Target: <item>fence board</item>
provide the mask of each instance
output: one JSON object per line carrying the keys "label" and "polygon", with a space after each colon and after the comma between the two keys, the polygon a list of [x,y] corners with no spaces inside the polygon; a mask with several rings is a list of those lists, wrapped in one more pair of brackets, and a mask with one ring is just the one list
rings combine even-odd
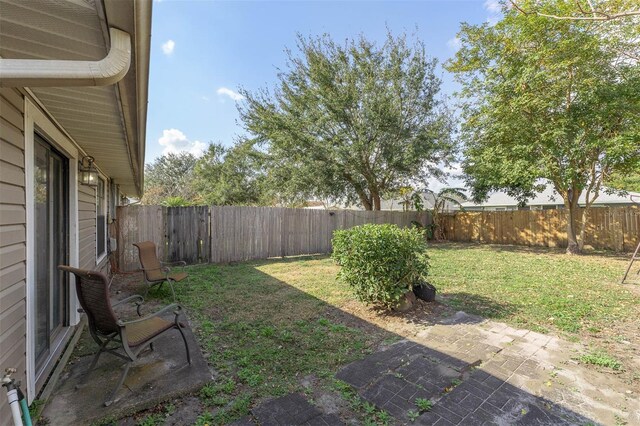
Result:
{"label": "fence board", "polygon": [[[368,223],[391,223],[401,226],[410,226],[414,219],[425,225],[432,223],[428,212],[357,211],[345,210],[340,211],[234,206],[190,207],[129,206],[117,208],[117,232],[118,244],[117,257],[120,269],[124,271],[139,269],[138,255],[132,244],[139,241],[152,241],[157,244],[159,257],[164,261],[185,260],[190,264],[210,261],[216,263],[332,252],[331,239],[334,231]],[[567,242],[565,210],[543,210],[539,211],[465,212],[442,215],[440,221],[446,238],[455,241],[472,241],[485,243],[559,247],[566,247]],[[591,210],[585,243],[598,249],[633,251],[640,240],[640,209],[633,207],[595,208]],[[581,212],[575,217],[580,218]]]}
{"label": "fence board", "polygon": [[[448,240],[457,241],[555,247],[567,247],[566,219],[564,209],[556,210],[469,212],[459,212],[441,215],[440,223]],[[634,206],[609,208],[591,208],[589,215],[585,238],[585,244],[597,249],[605,249],[619,251],[633,251],[640,240],[640,209]],[[581,221],[582,211],[578,211],[575,216],[578,226]]]}
{"label": "fence board", "polygon": [[331,241],[334,230],[348,228],[366,223],[394,223],[400,226],[409,226],[415,219],[426,225],[430,223],[430,215],[425,212],[397,212],[337,211],[259,207],[229,206],[212,206],[211,211],[211,263],[218,263],[275,257],[327,253],[332,251]]}
{"label": "fence board", "polygon": [[209,208],[206,206],[192,206],[190,207],[169,207],[166,209],[165,234],[165,239],[164,243],[166,247],[165,257],[166,261],[170,261],[185,260],[188,264],[205,263],[209,262],[210,255]]}
{"label": "fence board", "polygon": [[129,271],[136,270],[140,268],[137,251],[133,245],[134,242],[149,241],[154,241],[158,246],[158,254],[161,259],[164,259],[165,247],[164,243],[165,223],[165,208],[160,206],[135,206],[117,207],[117,219],[118,231],[116,237],[118,241],[118,248],[116,252],[118,260],[119,269],[123,271]]}

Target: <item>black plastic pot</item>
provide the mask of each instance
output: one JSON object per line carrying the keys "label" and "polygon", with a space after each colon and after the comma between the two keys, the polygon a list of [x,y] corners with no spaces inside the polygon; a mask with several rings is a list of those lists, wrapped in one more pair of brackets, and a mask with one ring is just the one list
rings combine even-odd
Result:
{"label": "black plastic pot", "polygon": [[425,301],[430,302],[434,301],[436,296],[436,288],[428,282],[424,282],[424,281],[413,287],[413,291],[417,298],[421,299]]}

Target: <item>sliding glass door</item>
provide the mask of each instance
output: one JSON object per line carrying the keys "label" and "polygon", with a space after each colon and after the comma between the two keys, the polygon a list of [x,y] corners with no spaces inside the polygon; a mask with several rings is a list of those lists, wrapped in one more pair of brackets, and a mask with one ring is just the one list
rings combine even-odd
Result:
{"label": "sliding glass door", "polygon": [[40,136],[36,134],[34,140],[34,178],[35,266],[34,276],[35,286],[35,348],[36,370],[40,372],[49,356],[52,345],[61,329],[68,324],[68,283],[65,275],[56,269],[59,264],[68,264],[68,217],[68,161]]}

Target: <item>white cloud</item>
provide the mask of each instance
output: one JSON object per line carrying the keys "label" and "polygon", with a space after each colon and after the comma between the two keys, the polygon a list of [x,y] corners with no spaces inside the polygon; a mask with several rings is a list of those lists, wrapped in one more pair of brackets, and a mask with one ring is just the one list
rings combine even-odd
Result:
{"label": "white cloud", "polygon": [[201,98],[203,101],[208,102],[210,101],[210,98],[206,96],[202,95]]}
{"label": "white cloud", "polygon": [[484,3],[484,8],[490,12],[495,13],[500,13],[501,11],[501,7],[502,7],[499,1],[497,0],[486,0]]}
{"label": "white cloud", "polygon": [[166,155],[170,153],[177,154],[183,152],[188,152],[198,156],[202,155],[207,150],[207,144],[199,141],[190,141],[183,132],[177,129],[164,129],[162,135],[158,140],[159,144],[164,147],[163,151],[163,155]]}
{"label": "white cloud", "polygon": [[492,26],[498,23],[502,17],[502,5],[499,0],[486,0],[482,6],[490,13],[487,18],[487,22]]}
{"label": "white cloud", "polygon": [[161,47],[164,54],[167,55],[171,55],[173,52],[175,47],[175,43],[174,41],[170,39],[171,40],[166,41]]}
{"label": "white cloud", "polygon": [[222,96],[226,96],[235,101],[239,101],[244,99],[244,96],[236,92],[231,89],[224,87],[220,87],[216,92],[217,94]]}
{"label": "white cloud", "polygon": [[502,17],[499,15],[492,15],[494,16],[490,16],[487,18],[487,22],[488,22],[490,26],[494,26],[500,21]]}
{"label": "white cloud", "polygon": [[461,40],[457,37],[455,37],[447,41],[447,45],[452,51],[457,52],[461,47]]}

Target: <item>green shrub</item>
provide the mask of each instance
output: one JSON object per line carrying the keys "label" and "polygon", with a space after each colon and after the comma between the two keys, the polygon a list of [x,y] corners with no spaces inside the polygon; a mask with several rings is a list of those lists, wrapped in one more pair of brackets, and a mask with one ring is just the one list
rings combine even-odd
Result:
{"label": "green shrub", "polygon": [[357,297],[363,302],[386,308],[392,308],[397,305],[404,294],[411,289],[419,280],[426,278],[429,266],[426,251],[426,242],[422,230],[415,228],[400,228],[391,224],[380,225],[368,224],[345,230],[334,231],[332,257],[341,267],[338,278],[350,285],[354,290]]}

